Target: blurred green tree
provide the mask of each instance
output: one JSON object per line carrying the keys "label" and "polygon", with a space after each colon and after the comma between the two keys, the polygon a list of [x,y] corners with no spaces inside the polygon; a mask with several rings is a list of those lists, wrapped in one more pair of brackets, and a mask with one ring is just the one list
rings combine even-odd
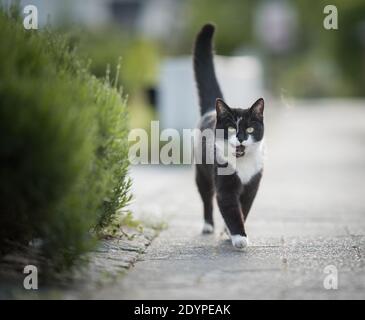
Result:
{"label": "blurred green tree", "polygon": [[[206,0],[194,1],[190,0],[187,5],[187,23],[178,52],[190,53],[192,39],[203,24],[207,22],[214,22],[218,28],[216,39],[216,46],[218,54],[229,55],[240,52],[257,54],[265,64],[267,87],[279,95],[284,91],[294,96],[301,97],[342,96],[365,96],[365,69],[365,2],[361,0],[351,0],[347,1],[335,0],[330,3],[338,8],[339,30],[326,30],[323,26],[323,21],[326,16],[323,11],[328,2],[324,0],[313,1],[303,0],[286,1],[282,0],[272,1],[232,0],[223,1],[215,0]],[[271,52],[263,44],[257,36],[256,28],[259,8],[272,3],[283,4],[292,8],[296,12],[297,26],[294,31],[296,40],[291,49],[278,54]],[[273,30],[267,29],[268,37]]]}

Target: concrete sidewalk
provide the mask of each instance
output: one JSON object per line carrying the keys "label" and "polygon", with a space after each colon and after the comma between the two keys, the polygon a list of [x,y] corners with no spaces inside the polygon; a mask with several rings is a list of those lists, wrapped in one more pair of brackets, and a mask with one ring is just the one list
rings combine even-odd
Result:
{"label": "concrete sidewalk", "polygon": [[[193,170],[185,168],[139,167],[132,170],[136,200],[133,208],[137,214],[145,219],[165,219],[170,226],[153,242],[143,257],[127,275],[114,285],[95,293],[91,298],[138,299],[290,299],[365,299],[365,103],[337,102],[323,102],[303,103],[291,108],[278,108],[272,111],[267,106],[267,117],[266,141],[268,148],[264,177],[262,185],[246,226],[251,245],[245,252],[235,250],[221,232],[223,228],[219,211],[215,210],[216,231],[214,235],[202,236],[202,204],[194,183]],[[323,269],[332,264],[338,271],[338,290],[326,290],[323,283],[327,275]]]}

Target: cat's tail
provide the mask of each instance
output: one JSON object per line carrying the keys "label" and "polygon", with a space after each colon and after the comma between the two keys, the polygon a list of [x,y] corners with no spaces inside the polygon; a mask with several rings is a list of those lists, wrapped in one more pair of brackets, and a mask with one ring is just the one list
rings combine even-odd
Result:
{"label": "cat's tail", "polygon": [[210,24],[205,24],[196,38],[193,54],[195,78],[197,83],[201,114],[203,114],[215,108],[215,103],[217,98],[223,98],[219,85],[216,78],[213,59],[213,47],[212,40],[215,29],[214,25]]}

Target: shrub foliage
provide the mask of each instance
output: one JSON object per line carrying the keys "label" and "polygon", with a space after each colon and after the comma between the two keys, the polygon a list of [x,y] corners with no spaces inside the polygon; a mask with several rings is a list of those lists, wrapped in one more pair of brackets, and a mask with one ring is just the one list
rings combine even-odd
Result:
{"label": "shrub foliage", "polygon": [[44,253],[59,267],[71,266],[79,255],[89,249],[95,242],[94,230],[110,223],[118,210],[124,209],[130,198],[129,192],[130,182],[127,176],[128,165],[127,120],[126,103],[115,83],[111,83],[108,76],[103,82],[91,75],[85,63],[69,50],[65,39],[48,31],[25,31],[21,22],[0,12],[0,218],[0,250],[5,251],[10,243],[27,243],[34,239],[39,239]]}

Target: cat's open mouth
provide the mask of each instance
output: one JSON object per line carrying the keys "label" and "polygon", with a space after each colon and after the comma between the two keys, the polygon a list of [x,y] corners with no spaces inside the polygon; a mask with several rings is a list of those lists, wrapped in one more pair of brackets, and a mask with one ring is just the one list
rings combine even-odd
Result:
{"label": "cat's open mouth", "polygon": [[245,146],[241,145],[236,147],[236,151],[233,154],[234,156],[238,158],[244,156],[245,152]]}

